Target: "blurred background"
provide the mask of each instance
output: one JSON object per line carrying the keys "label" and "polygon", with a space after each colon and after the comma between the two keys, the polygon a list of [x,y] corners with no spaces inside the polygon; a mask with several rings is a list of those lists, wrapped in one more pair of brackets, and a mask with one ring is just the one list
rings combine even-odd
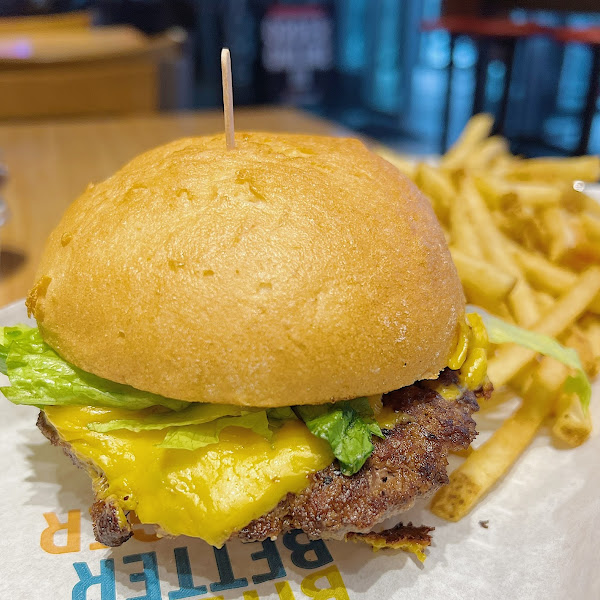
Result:
{"label": "blurred background", "polygon": [[282,104],[299,107],[377,139],[402,152],[420,154],[438,153],[454,140],[472,113],[484,110],[497,115],[496,129],[510,138],[512,150],[529,156],[600,153],[600,124],[598,94],[600,71],[600,1],[436,0],[319,0],[303,1],[244,0],[0,0],[0,124],[24,120],[212,108],[221,106],[220,47],[231,48],[235,106]]}

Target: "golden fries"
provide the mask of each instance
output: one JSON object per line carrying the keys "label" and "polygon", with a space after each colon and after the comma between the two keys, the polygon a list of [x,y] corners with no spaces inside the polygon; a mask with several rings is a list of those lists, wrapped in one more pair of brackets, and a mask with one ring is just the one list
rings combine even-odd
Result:
{"label": "golden fries", "polygon": [[474,298],[483,299],[490,299],[482,307],[494,306],[506,300],[517,281],[515,277],[491,264],[468,255],[457,248],[451,247],[452,258],[456,266],[468,299],[472,302],[475,302]]}
{"label": "golden fries", "polygon": [[567,252],[571,248],[575,247],[575,234],[571,229],[567,220],[560,207],[552,204],[539,210],[541,224],[545,227],[546,235],[544,240],[548,255],[552,261],[556,261],[562,258]]}
{"label": "golden fries", "polygon": [[574,447],[582,444],[590,435],[592,428],[591,417],[589,411],[585,412],[582,407],[578,397],[574,394],[569,394],[563,393],[559,398],[556,420],[552,428],[552,433],[556,439],[570,446]]}
{"label": "golden fries", "polygon": [[[575,285],[562,297],[554,304],[553,308],[542,317],[531,329],[535,332],[554,337],[559,335],[585,312],[589,304],[600,291],[600,268],[591,268],[580,276]],[[502,346],[488,363],[488,374],[492,382],[498,387],[507,383],[538,355],[535,351],[511,344]]]}
{"label": "golden fries", "polygon": [[431,200],[438,219],[445,225],[448,221],[449,204],[453,201],[456,191],[449,176],[445,173],[432,167],[425,163],[420,163],[416,170],[415,177],[415,181],[420,188]]}
{"label": "golden fries", "polygon": [[573,325],[566,336],[562,336],[560,341],[565,345],[576,350],[586,374],[591,378],[595,378],[599,371],[599,365],[592,340],[584,329],[578,325]]}
{"label": "golden fries", "polygon": [[562,192],[558,187],[554,185],[535,183],[514,183],[508,187],[513,193],[518,201],[527,206],[535,208],[541,207],[542,208],[555,205],[559,205],[562,196]]}
{"label": "golden fries", "polygon": [[512,186],[506,183],[499,177],[485,173],[478,173],[473,176],[473,180],[478,190],[488,206],[492,211],[500,208],[516,198],[516,195],[512,188]]}
{"label": "golden fries", "polygon": [[396,167],[400,171],[410,178],[414,180],[416,171],[418,166],[417,162],[411,158],[400,155],[393,151],[381,145],[377,145],[371,149]]}
{"label": "golden fries", "polygon": [[486,258],[493,264],[516,277],[516,283],[508,299],[508,305],[517,323],[527,326],[536,321],[539,315],[532,291],[527,282],[523,279],[519,270],[511,256],[506,251],[502,236],[498,230],[488,209],[472,181],[465,176],[461,190],[461,196],[468,209],[475,228],[480,245]]}
{"label": "golden fries", "polygon": [[508,145],[506,140],[500,136],[493,136],[484,140],[479,146],[478,151],[467,156],[464,163],[465,168],[474,170],[479,169],[483,169],[487,167],[497,158],[508,152]]}
{"label": "golden fries", "polygon": [[441,159],[440,165],[443,169],[450,170],[462,168],[467,160],[476,150],[481,143],[488,137],[493,125],[493,117],[488,114],[479,114],[470,119],[457,142],[448,151]]}
{"label": "golden fries", "polygon": [[523,180],[556,181],[564,181],[571,184],[576,180],[594,182],[600,180],[600,156],[583,156],[572,158],[554,158],[530,159],[515,161],[505,172],[507,179]]}
{"label": "golden fries", "polygon": [[[467,300],[508,321],[549,336],[558,336],[563,344],[575,349],[588,376],[595,377],[600,371],[600,203],[581,191],[585,183],[600,179],[600,157],[522,159],[509,154],[507,141],[499,136],[488,137],[493,124],[490,115],[482,114],[471,118],[457,142],[441,159],[438,167],[423,163],[412,168],[409,175],[429,198],[444,229]],[[529,443],[545,419],[552,419],[551,428],[554,440],[560,445],[575,446],[586,440],[591,430],[590,415],[576,395],[563,388],[571,371],[563,365],[520,346],[501,344],[489,358],[488,375],[497,389],[489,405],[498,405],[516,391],[523,399],[523,405],[498,428],[489,440],[478,449],[466,454],[466,461],[450,477],[450,485],[439,491],[432,504],[432,511],[445,518],[456,520],[468,512],[507,470]],[[400,170],[410,170],[401,161]]]}
{"label": "golden fries", "polygon": [[561,388],[567,375],[567,368],[551,359],[543,359],[528,390],[524,395],[523,405],[496,430],[490,439],[471,453],[460,467],[451,473],[449,485],[441,488],[434,497],[431,506],[432,512],[438,516],[453,521],[457,521],[469,512],[476,503],[510,467],[528,445],[545,419],[554,407],[554,399]]}
{"label": "golden fries", "polygon": [[477,260],[484,260],[482,251],[477,238],[474,227],[469,214],[465,212],[464,208],[457,202],[453,202],[450,208],[450,238],[452,246],[465,255]]}

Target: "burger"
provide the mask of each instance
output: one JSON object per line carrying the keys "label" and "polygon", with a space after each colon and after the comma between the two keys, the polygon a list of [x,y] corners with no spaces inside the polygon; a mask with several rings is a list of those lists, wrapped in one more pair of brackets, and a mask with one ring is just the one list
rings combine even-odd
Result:
{"label": "burger", "polygon": [[96,539],[109,546],[119,546],[132,535],[132,521],[155,525],[159,535],[190,535],[217,546],[234,537],[247,541],[273,539],[285,530],[301,529],[311,538],[357,539],[412,549],[427,546],[429,528],[406,524],[381,532],[377,528],[447,482],[447,453],[467,448],[477,433],[471,415],[477,408],[477,398],[491,391],[486,377],[485,332],[475,315],[466,316],[463,292],[443,235],[428,202],[408,179],[357,140],[297,135],[239,133],[235,149],[227,150],[223,135],[178,140],[140,155],[107,180],[91,186],[72,204],[48,240],[26,305],[39,328],[5,327],[0,340],[0,367],[11,381],[2,391],[11,402],[38,406],[40,431],[91,475],[95,499],[90,510]]}

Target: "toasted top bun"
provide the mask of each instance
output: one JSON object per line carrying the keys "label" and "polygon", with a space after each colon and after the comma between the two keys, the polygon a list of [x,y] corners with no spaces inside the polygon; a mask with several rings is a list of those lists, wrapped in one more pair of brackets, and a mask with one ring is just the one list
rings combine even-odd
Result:
{"label": "toasted top bun", "polygon": [[64,359],[94,375],[181,400],[260,406],[277,406],[318,403],[386,392],[439,374],[457,341],[458,323],[464,312],[464,296],[442,232],[426,199],[398,170],[354,139],[238,132],[235,149],[227,152],[223,135],[178,140],[140,155],[103,183],[92,185],[72,204],[48,240],[28,306],[38,322],[43,337]]}

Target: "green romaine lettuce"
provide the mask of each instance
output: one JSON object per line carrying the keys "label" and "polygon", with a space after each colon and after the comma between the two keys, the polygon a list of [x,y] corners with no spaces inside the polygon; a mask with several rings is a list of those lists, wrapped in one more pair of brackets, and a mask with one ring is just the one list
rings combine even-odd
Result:
{"label": "green romaine lettuce", "polygon": [[267,415],[270,421],[276,420],[277,421],[281,421],[297,419],[296,415],[291,407],[279,407],[275,408],[267,408]]}
{"label": "green romaine lettuce", "polygon": [[269,440],[272,436],[266,410],[262,410],[238,416],[224,417],[203,424],[174,427],[169,429],[162,443],[158,444],[158,447],[176,449],[195,450],[218,442],[221,431],[227,427],[240,427],[249,429]]}
{"label": "green romaine lettuce", "polygon": [[112,408],[126,408],[136,410],[154,406],[163,406],[176,411],[188,407],[189,403],[167,398],[107,380],[86,372],[68,363],[58,356],[43,340],[38,329],[21,325],[13,327],[3,327],[0,342],[0,368],[4,367],[11,385],[0,389],[7,399],[16,404],[33,405],[39,407],[47,405],[87,405]]}
{"label": "green romaine lettuce", "polygon": [[373,417],[368,399],[360,398],[329,405],[296,407],[294,412],[290,406],[263,410],[228,405],[194,404],[167,398],[106,380],[81,370],[60,358],[43,340],[38,329],[22,326],[0,328],[0,371],[8,375],[11,385],[0,390],[12,403],[33,405],[39,407],[50,405],[85,405],[110,408],[123,408],[131,410],[131,418],[89,423],[88,428],[97,432],[108,432],[121,429],[137,432],[145,430],[167,429],[167,433],[161,446],[169,448],[196,449],[218,441],[220,431],[229,426],[246,427],[271,440],[272,430],[284,421],[301,417],[311,432],[329,442],[343,472],[349,475],[359,470],[373,450],[371,435],[384,436]]}
{"label": "green romaine lettuce", "polygon": [[7,343],[5,340],[4,331],[5,328],[0,328],[0,373],[7,375],[7,369],[6,360],[8,352],[8,348]]}
{"label": "green romaine lettuce", "polygon": [[373,413],[367,398],[357,398],[353,400],[338,402],[333,404],[319,405],[296,406],[294,409],[313,434],[327,441],[330,445],[335,456],[338,460],[342,473],[346,475],[353,475],[360,469],[371,454],[374,447],[371,441],[372,434],[382,438],[383,434],[378,424],[373,418]]}
{"label": "green romaine lettuce", "polygon": [[574,349],[563,346],[556,340],[548,336],[527,330],[511,324],[491,315],[477,307],[476,311],[480,314],[484,322],[490,342],[495,344],[514,343],[561,362],[576,372],[565,381],[565,391],[569,393],[575,393],[579,398],[584,411],[588,412],[592,392],[590,383],[586,375],[578,355]]}
{"label": "green romaine lettuce", "polygon": [[105,422],[92,422],[87,425],[88,429],[98,432],[107,432],[122,429],[137,432],[147,430],[158,430],[173,427],[182,427],[190,425],[197,425],[214,421],[222,417],[235,417],[253,412],[259,409],[246,408],[239,406],[216,404],[188,403],[187,407],[179,411],[156,412],[153,408],[142,411],[132,411],[131,419],[117,419]]}

